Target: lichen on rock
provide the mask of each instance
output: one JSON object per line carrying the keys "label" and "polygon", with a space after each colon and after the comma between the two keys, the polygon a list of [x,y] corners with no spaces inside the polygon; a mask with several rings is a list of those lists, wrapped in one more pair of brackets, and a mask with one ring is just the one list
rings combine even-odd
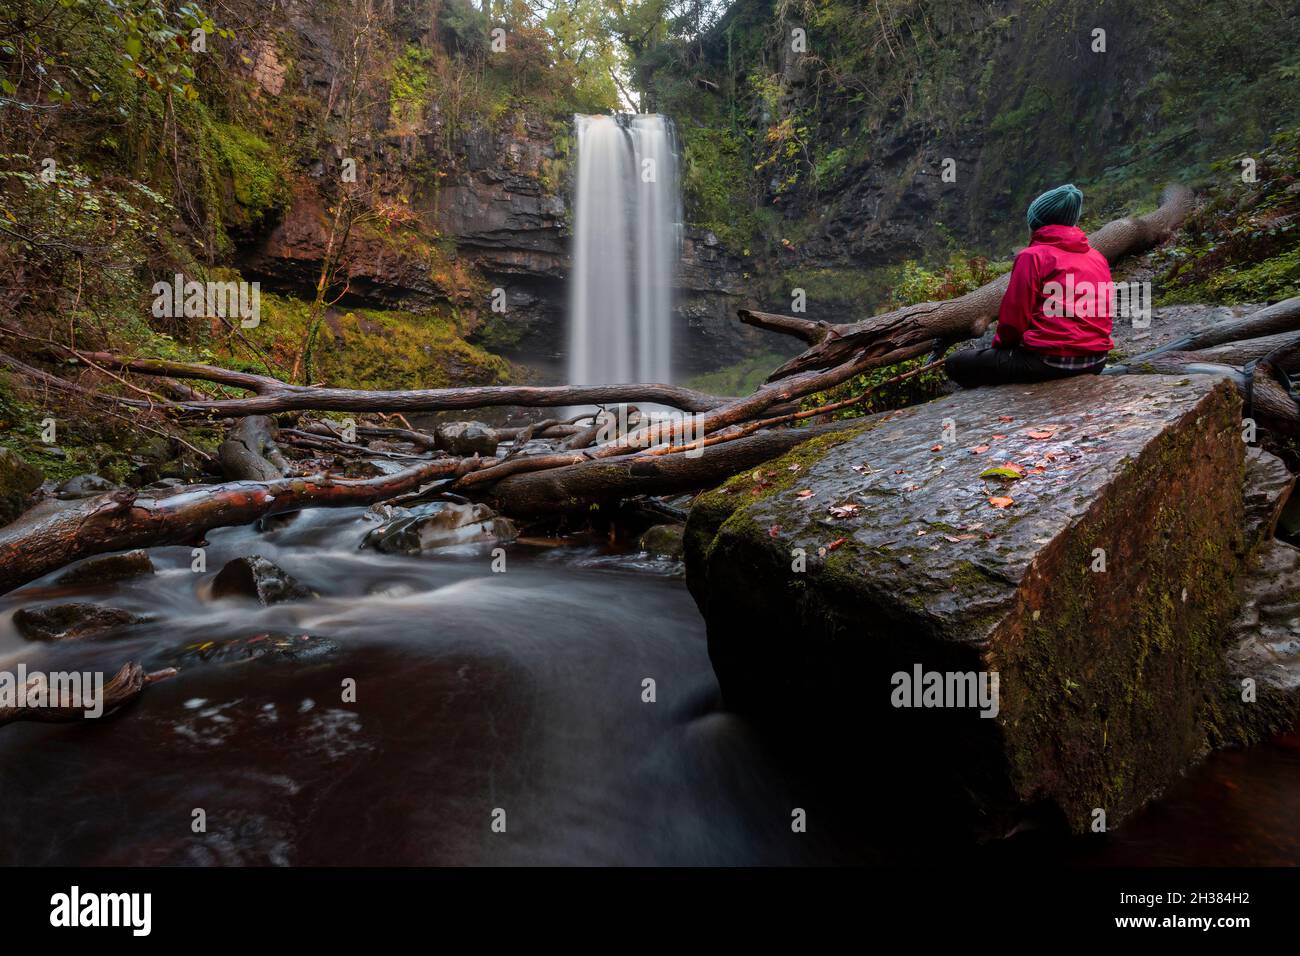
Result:
{"label": "lichen on rock", "polygon": [[[687,529],[688,583],[708,622],[711,656],[728,705],[782,723],[835,728],[848,739],[889,736],[953,770],[979,801],[985,824],[996,829],[1026,806],[1046,805],[1076,831],[1088,830],[1100,808],[1113,826],[1208,751],[1213,702],[1227,678],[1224,657],[1245,550],[1239,398],[1226,383],[1144,376],[974,390],[878,417],[863,430],[780,459],[699,498]],[[920,664],[928,671],[999,673],[1000,707],[991,720],[964,709],[923,714],[890,706],[891,676]],[[1005,463],[1018,478],[981,475]]]}

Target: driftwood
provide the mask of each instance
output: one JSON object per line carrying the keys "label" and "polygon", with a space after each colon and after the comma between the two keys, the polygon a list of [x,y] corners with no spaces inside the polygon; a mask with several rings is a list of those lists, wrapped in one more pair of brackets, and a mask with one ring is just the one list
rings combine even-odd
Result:
{"label": "driftwood", "polygon": [[570,513],[635,495],[664,495],[693,491],[710,486],[789,451],[810,438],[846,427],[843,421],[806,428],[764,432],[706,448],[697,457],[684,453],[657,456],[629,455],[589,461],[505,478],[492,486],[487,498],[500,510],[523,518]]}
{"label": "driftwood", "polygon": [[[868,391],[800,410],[801,401],[872,370],[940,351],[956,340],[981,335],[994,319],[1008,280],[1005,276],[954,300],[909,306],[843,326],[746,309],[738,314],[744,323],[801,339],[809,346],[750,395],[729,398],[656,383],[587,386],[505,386],[379,391],[291,385],[268,376],[196,364],[81,351],[43,341],[62,360],[79,363],[128,385],[133,394],[107,397],[141,415],[234,417],[220,456],[228,477],[256,479],[156,496],[120,494],[25,518],[0,531],[0,592],[86,555],[111,550],[193,540],[211,528],[309,507],[359,504],[412,495],[433,478],[447,479],[448,490],[491,501],[510,515],[529,517],[577,511],[622,497],[693,491],[716,483],[841,423],[794,429],[785,426],[862,403]],[[326,422],[293,422],[278,430],[271,414],[325,411],[397,413],[430,412],[501,406],[550,407],[595,405],[596,413],[497,430],[514,447],[505,458],[459,460],[444,456],[378,479],[283,478],[292,468],[276,443],[368,457],[409,458],[438,454],[434,437],[416,429],[358,424],[358,435],[412,444],[414,453],[381,453],[347,442]],[[1285,374],[1300,367],[1300,299],[1292,299],[1164,346],[1106,373],[1168,372],[1222,375],[1235,381],[1263,423],[1300,435],[1300,412]],[[1169,189],[1155,213],[1109,223],[1089,238],[1109,260],[1152,247],[1178,226],[1190,209],[1190,192]],[[608,406],[653,403],[685,412],[664,422],[637,416],[623,433],[610,427],[620,414]],[[92,397],[99,394],[0,353],[0,362],[40,384]],[[203,382],[250,393],[242,397],[207,397],[184,382]],[[130,385],[125,375],[153,377],[167,396]],[[548,443],[539,454],[530,445],[535,438]]]}
{"label": "driftwood", "polygon": [[207,531],[218,527],[248,524],[258,519],[312,507],[344,507],[370,504],[413,491],[427,483],[455,475],[460,469],[477,465],[453,459],[438,459],[383,477],[359,480],[334,479],[322,476],[191,486],[160,495],[143,492],[115,492],[70,503],[63,507],[37,508],[0,529],[0,594],[80,559],[105,552],[163,545],[197,543]]}
{"label": "driftwood", "polygon": [[[98,702],[104,716],[114,713],[137,698],[148,685],[175,675],[177,671],[173,667],[146,674],[136,662],[128,662],[120,668],[114,676],[105,682],[102,688],[102,700]],[[0,725],[22,720],[51,723],[74,722],[86,719],[85,712],[91,708],[92,702],[88,700],[64,700],[44,706],[24,706],[0,707]],[[30,696],[33,681],[28,681],[28,691]]]}
{"label": "driftwood", "polygon": [[[965,295],[947,301],[923,303],[887,312],[850,325],[835,326],[823,333],[819,323],[790,319],[796,326],[774,323],[771,317],[760,313],[748,313],[750,323],[801,337],[816,344],[783,365],[770,376],[774,381],[803,371],[836,366],[858,354],[884,359],[903,350],[918,354],[937,341],[947,343],[981,336],[995,319],[1010,278],[1008,273]],[[1192,193],[1181,186],[1168,188],[1158,209],[1144,216],[1112,221],[1089,236],[1090,243],[1112,263],[1123,256],[1147,250],[1167,238],[1183,221],[1191,210]]]}

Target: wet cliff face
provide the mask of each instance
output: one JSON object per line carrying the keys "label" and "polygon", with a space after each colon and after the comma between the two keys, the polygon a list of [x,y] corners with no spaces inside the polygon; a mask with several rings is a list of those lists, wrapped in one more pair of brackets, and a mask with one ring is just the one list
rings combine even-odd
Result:
{"label": "wet cliff face", "polygon": [[[477,127],[454,145],[456,161],[429,177],[429,164],[437,155],[427,137],[395,137],[377,144],[370,157],[382,176],[412,184],[408,206],[417,219],[410,241],[395,240],[389,231],[360,229],[349,236],[342,267],[349,281],[344,304],[417,310],[454,305],[474,341],[534,368],[543,378],[557,380],[563,375],[570,262],[571,183],[555,124],[522,115],[504,132]],[[685,376],[707,371],[740,359],[757,345],[755,331],[736,322],[733,311],[745,302],[742,263],[706,231],[688,230],[684,237],[673,364]],[[329,245],[330,210],[321,190],[300,187],[278,224],[247,247],[241,264],[247,273],[275,286],[306,290],[314,284]],[[440,253],[431,262],[430,244]]]}

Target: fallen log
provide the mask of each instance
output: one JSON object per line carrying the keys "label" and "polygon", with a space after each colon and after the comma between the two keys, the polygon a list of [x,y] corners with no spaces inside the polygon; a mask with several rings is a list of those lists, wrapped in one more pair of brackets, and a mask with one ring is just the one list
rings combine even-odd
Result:
{"label": "fallen log", "polygon": [[[50,723],[74,722],[86,719],[86,709],[95,709],[96,703],[101,714],[105,716],[117,711],[137,698],[148,685],[175,675],[177,669],[169,668],[146,674],[138,663],[128,662],[102,686],[102,701],[76,700],[64,700],[44,706],[0,706],[0,725],[23,720]],[[28,681],[25,696],[30,699],[33,693],[32,682]]]}
{"label": "fallen log", "polygon": [[362,480],[335,479],[324,476],[280,478],[269,481],[246,481],[190,486],[164,494],[122,491],[80,500],[66,507],[35,509],[0,530],[0,593],[4,593],[80,559],[105,552],[201,541],[205,532],[218,527],[248,524],[261,518],[316,507],[342,507],[366,505],[411,492],[436,479],[452,476],[464,468],[478,465],[448,458],[427,462],[393,474]]}
{"label": "fallen log", "polygon": [[1267,306],[1242,319],[1231,319],[1216,323],[1194,334],[1170,341],[1157,348],[1129,359],[1129,363],[1138,363],[1151,357],[1169,352],[1197,352],[1227,343],[1300,330],[1300,295]]}
{"label": "fallen log", "polygon": [[[156,359],[131,359],[105,352],[84,353],[85,359],[103,367],[150,376],[207,381],[253,391],[253,397],[155,403],[151,406],[185,412],[234,417],[295,411],[390,412],[432,412],[506,406],[529,406],[544,407],[651,402],[687,411],[704,411],[722,405],[728,400],[685,387],[652,383],[575,386],[474,386],[454,388],[400,390],[369,390],[293,385],[268,376],[240,372],[199,364]],[[134,399],[132,404],[148,404]]]}
{"label": "fallen log", "polygon": [[632,455],[596,460],[508,477],[495,483],[487,498],[498,510],[516,517],[538,517],[584,511],[595,505],[637,495],[665,495],[694,491],[711,486],[788,451],[806,441],[832,431],[840,431],[868,420],[864,418],[849,423],[837,422],[812,427],[767,431],[704,448],[701,454]]}
{"label": "fallen log", "polygon": [[[873,368],[888,364],[887,358],[898,351],[940,341],[949,342],[981,336],[997,316],[998,308],[1009,281],[1008,273],[971,292],[951,300],[923,303],[894,310],[851,324],[832,326],[820,341],[773,372],[768,381],[774,381],[809,370],[833,367],[858,355],[876,358]],[[1090,243],[1112,263],[1126,255],[1145,250],[1161,242],[1181,224],[1191,208],[1191,192],[1183,187],[1168,188],[1158,209],[1142,217],[1114,220],[1089,236]],[[765,313],[762,326],[806,338],[810,331],[806,320],[793,319],[789,328],[783,328]]]}

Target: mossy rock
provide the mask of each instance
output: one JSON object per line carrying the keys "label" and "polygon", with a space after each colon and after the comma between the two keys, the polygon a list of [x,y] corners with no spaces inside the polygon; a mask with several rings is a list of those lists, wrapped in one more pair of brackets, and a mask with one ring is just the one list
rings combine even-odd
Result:
{"label": "mossy rock", "polygon": [[9,523],[19,516],[25,508],[29,497],[41,484],[44,478],[41,470],[30,464],[16,452],[6,447],[0,446],[0,524]]}
{"label": "mossy rock", "polygon": [[[1245,554],[1239,397],[1228,383],[1137,375],[975,390],[877,418],[867,430],[808,445],[701,497],[693,507],[686,534],[688,583],[708,623],[710,654],[728,706],[783,727],[841,742],[888,739],[931,766],[951,768],[962,790],[976,794],[983,826],[1000,833],[1030,806],[1045,807],[1076,832],[1089,829],[1099,808],[1113,827],[1209,749],[1216,702],[1230,680],[1224,660]],[[991,718],[968,708],[912,709],[893,706],[891,680],[917,667],[944,674],[999,674],[999,707]],[[1027,468],[1012,489],[980,473],[1009,460]]]}

